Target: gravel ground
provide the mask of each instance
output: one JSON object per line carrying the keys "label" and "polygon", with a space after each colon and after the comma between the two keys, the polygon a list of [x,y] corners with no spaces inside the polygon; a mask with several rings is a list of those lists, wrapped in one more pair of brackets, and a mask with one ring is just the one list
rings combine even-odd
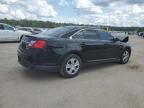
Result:
{"label": "gravel ground", "polygon": [[144,39],[141,39],[135,36],[131,36],[130,41],[132,48],[132,55],[129,63],[125,65],[118,64],[112,63],[91,66],[84,68],[82,72],[77,77],[70,79],[65,79],[61,78],[58,74],[54,73],[42,72],[32,72],[25,69],[17,63],[17,57],[16,55],[17,51],[18,43],[1,43],[0,46],[0,108],[144,108],[144,49],[143,47],[144,43]]}

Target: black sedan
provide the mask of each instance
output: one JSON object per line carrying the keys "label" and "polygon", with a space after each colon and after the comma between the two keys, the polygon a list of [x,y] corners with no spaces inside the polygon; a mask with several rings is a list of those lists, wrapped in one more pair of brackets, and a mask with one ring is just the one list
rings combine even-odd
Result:
{"label": "black sedan", "polygon": [[22,39],[18,49],[18,60],[21,65],[30,69],[39,70],[45,70],[53,72],[58,72],[64,77],[68,78],[76,76],[80,71],[82,64],[93,63],[114,62],[118,62],[122,64],[126,64],[129,60],[131,53],[131,48],[126,42],[128,41],[128,37],[124,39],[120,39],[112,36],[112,35],[107,32],[100,30],[98,30],[92,27],[83,27],[67,26],[65,27],[60,27],[52,29],[37,35],[24,35]]}

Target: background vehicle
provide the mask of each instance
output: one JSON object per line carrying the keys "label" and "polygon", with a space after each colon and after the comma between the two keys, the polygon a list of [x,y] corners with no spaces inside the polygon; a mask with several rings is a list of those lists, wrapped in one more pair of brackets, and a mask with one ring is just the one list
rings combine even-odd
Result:
{"label": "background vehicle", "polygon": [[36,28],[28,27],[18,27],[17,26],[18,30],[22,30],[30,32],[33,34],[38,34],[44,31],[46,31],[40,28]]}
{"label": "background vehicle", "polygon": [[25,34],[30,34],[30,32],[25,31],[21,30],[17,30],[17,29],[7,24],[1,23],[0,24],[0,41],[20,41],[21,37]]}
{"label": "background vehicle", "polygon": [[19,46],[18,53],[18,59],[19,63],[26,67],[33,69],[47,70],[50,71],[59,71],[62,76],[67,77],[73,77],[77,75],[80,71],[82,64],[89,63],[95,63],[93,62],[99,63],[111,61],[117,61],[123,64],[127,63],[129,59],[131,52],[131,47],[125,43],[128,41],[128,37],[126,38],[121,39],[115,38],[110,34],[104,31],[98,30],[94,28],[86,27],[74,27],[68,26],[70,27],[58,27],[42,33],[38,35],[32,36],[25,35],[22,40]]}
{"label": "background vehicle", "polygon": [[17,27],[18,31],[19,30],[27,31],[33,33],[33,28],[31,27]]}
{"label": "background vehicle", "polygon": [[44,29],[40,28],[33,28],[33,34],[38,34],[45,31]]}
{"label": "background vehicle", "polygon": [[144,37],[144,32],[140,32],[139,31],[138,36]]}

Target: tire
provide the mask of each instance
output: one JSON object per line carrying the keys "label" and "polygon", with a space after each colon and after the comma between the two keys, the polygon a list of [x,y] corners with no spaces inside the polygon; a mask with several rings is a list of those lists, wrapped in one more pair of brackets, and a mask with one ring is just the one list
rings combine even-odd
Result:
{"label": "tire", "polygon": [[66,56],[64,59],[60,68],[60,73],[62,77],[66,78],[70,78],[74,77],[78,75],[81,69],[82,63],[81,59],[78,55],[74,54],[69,54],[71,55]]}
{"label": "tire", "polygon": [[125,64],[128,63],[130,56],[130,50],[129,49],[125,49],[122,53],[120,58],[120,62],[121,64]]}

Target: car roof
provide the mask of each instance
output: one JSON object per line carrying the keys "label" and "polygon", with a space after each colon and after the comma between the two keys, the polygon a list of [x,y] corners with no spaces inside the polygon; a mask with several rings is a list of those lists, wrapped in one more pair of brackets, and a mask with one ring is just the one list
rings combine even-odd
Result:
{"label": "car roof", "polygon": [[64,26],[62,27],[71,28],[75,28],[79,29],[90,28],[95,28],[97,27],[87,26]]}
{"label": "car roof", "polygon": [[103,32],[108,32],[108,31],[101,29],[96,28],[98,27],[90,26],[64,26],[71,29],[72,30],[80,30],[84,29],[89,30],[95,30]]}

